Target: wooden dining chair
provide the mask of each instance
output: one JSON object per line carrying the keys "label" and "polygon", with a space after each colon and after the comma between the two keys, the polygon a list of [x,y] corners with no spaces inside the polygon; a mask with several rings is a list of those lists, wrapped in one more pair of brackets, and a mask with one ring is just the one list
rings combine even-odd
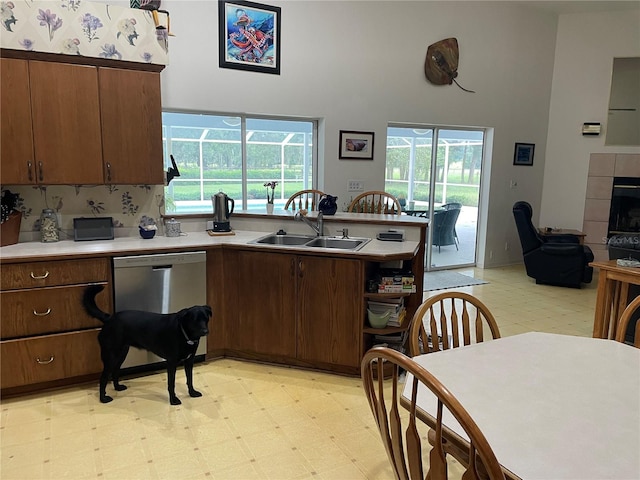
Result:
{"label": "wooden dining chair", "polygon": [[463,292],[447,291],[433,296],[424,301],[417,309],[412,319],[409,334],[409,351],[412,356],[453,348],[483,341],[487,332],[493,339],[500,338],[499,328],[493,315],[487,307],[478,299],[472,295]]}
{"label": "wooden dining chair", "polygon": [[[364,354],[361,364],[361,372],[364,390],[395,476],[399,480],[443,480],[448,478],[446,434],[443,424],[443,412],[449,412],[465,431],[469,439],[468,449],[463,453],[470,459],[462,478],[469,480],[489,479],[496,480],[506,478],[493,451],[484,435],[469,414],[451,392],[430,372],[402,353],[387,347],[374,347]],[[417,406],[417,394],[425,395],[428,388],[437,399],[436,414],[432,425],[427,425],[420,416]],[[410,374],[410,396],[401,403],[403,384],[400,380],[402,370]],[[426,439],[425,452],[430,448],[428,462],[424,461],[422,441]],[[391,383],[384,379],[385,375],[391,375]]]}
{"label": "wooden dining chair", "polygon": [[348,208],[348,212],[363,213],[390,214],[401,215],[402,211],[402,208],[398,199],[391,194],[383,191],[368,191],[362,193],[353,199]]}
{"label": "wooden dining chair", "polygon": [[635,332],[633,338],[633,345],[638,348],[640,348],[640,318],[633,318],[635,313],[640,310],[640,296],[637,296],[624,310],[618,322],[615,340],[622,343],[626,343],[625,338],[630,322],[635,321]]}
{"label": "wooden dining chair", "polygon": [[318,205],[321,197],[325,195],[322,191],[315,189],[306,189],[297,192],[290,196],[285,205],[283,210],[288,210],[290,206],[293,211],[302,210],[317,211]]}

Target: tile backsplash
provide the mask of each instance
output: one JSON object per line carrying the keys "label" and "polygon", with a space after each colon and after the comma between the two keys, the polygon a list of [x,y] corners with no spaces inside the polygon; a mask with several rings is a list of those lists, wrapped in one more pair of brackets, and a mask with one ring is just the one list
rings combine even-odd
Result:
{"label": "tile backsplash", "polygon": [[138,235],[138,225],[142,216],[152,217],[159,223],[160,215],[164,213],[164,187],[160,185],[108,185],[86,186],[2,186],[3,190],[9,190],[13,193],[18,193],[20,197],[18,207],[23,215],[20,234],[20,242],[40,240],[40,215],[43,209],[50,208],[57,213],[61,232],[60,240],[73,239],[73,217],[99,217],[108,216],[113,217],[116,237]]}

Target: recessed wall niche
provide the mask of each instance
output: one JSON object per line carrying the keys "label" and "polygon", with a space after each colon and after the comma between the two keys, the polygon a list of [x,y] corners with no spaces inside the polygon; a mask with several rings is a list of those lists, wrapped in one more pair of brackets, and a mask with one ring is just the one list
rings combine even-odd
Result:
{"label": "recessed wall niche", "polygon": [[627,58],[614,58],[613,65],[607,128],[606,131],[605,144],[618,146],[627,145],[640,146],[640,57],[631,57]]}

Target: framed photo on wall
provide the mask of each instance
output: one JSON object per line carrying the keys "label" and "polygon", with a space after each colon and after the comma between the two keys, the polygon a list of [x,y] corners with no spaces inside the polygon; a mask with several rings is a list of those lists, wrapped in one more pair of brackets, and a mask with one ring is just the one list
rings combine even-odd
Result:
{"label": "framed photo on wall", "polygon": [[535,144],[523,143],[516,143],[515,146],[513,164],[516,165],[532,166],[534,156]]}
{"label": "framed photo on wall", "polygon": [[373,160],[374,132],[345,131],[341,129],[339,139],[339,159],[350,159]]}
{"label": "framed photo on wall", "polygon": [[219,0],[218,4],[219,36],[219,67],[280,75],[280,56],[281,8],[242,0],[233,1]]}

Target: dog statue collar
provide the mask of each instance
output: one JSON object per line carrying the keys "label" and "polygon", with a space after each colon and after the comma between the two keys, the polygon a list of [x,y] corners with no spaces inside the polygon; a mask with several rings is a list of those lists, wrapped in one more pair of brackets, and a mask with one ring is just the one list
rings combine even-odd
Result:
{"label": "dog statue collar", "polygon": [[194,345],[196,342],[192,340],[190,340],[182,325],[183,324],[180,324],[180,328],[183,334],[183,335],[187,341],[187,344],[190,345]]}

